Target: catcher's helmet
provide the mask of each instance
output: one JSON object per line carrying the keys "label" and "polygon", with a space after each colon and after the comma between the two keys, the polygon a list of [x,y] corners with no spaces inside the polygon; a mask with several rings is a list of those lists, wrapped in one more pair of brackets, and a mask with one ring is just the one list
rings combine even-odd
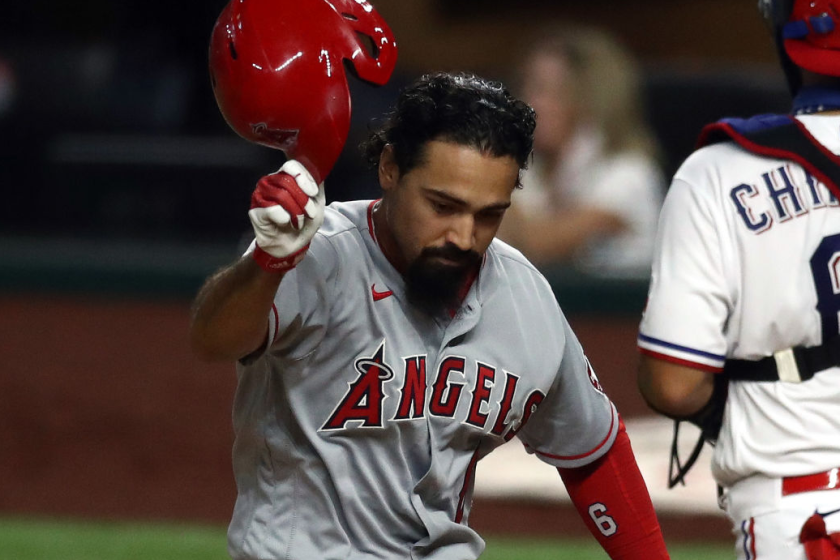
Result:
{"label": "catcher's helmet", "polygon": [[396,64],[396,42],[387,24],[366,0],[231,0],[219,17],[212,31],[209,53],[211,81],[218,106],[229,125],[245,139],[284,151],[288,157],[299,160],[320,183],[332,168],[344,145],[350,125],[350,99],[344,63],[360,78],[376,85],[386,84]]}
{"label": "catcher's helmet", "polygon": [[822,75],[840,76],[840,0],[759,0],[759,8],[763,16],[773,30],[775,38],[791,89],[795,92],[801,86],[801,77],[796,67],[802,68]]}

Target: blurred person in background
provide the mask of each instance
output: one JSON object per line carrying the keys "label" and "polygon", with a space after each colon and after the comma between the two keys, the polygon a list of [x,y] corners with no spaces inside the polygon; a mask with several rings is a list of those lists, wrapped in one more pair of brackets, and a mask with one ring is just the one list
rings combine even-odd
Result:
{"label": "blurred person in background", "polygon": [[552,29],[532,45],[523,67],[521,78],[521,95],[537,112],[533,164],[523,177],[523,190],[516,195],[499,236],[518,248],[538,266],[558,262],[569,263],[583,271],[604,276],[647,277],[649,271],[657,218],[664,191],[664,178],[657,161],[658,148],[653,134],[645,121],[638,68],[631,55],[612,37],[596,29],[563,26]]}

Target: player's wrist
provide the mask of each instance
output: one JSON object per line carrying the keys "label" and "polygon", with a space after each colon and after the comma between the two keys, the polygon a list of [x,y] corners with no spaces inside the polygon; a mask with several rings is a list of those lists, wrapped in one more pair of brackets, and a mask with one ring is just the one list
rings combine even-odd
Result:
{"label": "player's wrist", "polygon": [[285,273],[296,267],[298,263],[302,260],[309,247],[309,243],[297,251],[289,255],[282,257],[275,257],[256,244],[254,250],[251,255],[255,262],[266,272],[274,274],[281,273]]}

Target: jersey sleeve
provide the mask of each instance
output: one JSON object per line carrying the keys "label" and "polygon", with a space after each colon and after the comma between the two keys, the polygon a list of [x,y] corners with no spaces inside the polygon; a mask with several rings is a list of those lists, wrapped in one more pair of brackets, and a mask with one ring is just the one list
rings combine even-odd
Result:
{"label": "jersey sleeve", "polygon": [[552,387],[533,415],[518,434],[527,451],[534,454],[547,463],[557,467],[572,468],[589,464],[602,456],[609,450],[618,432],[619,422],[617,411],[603,390],[581,346],[567,321],[563,318],[565,344],[560,367]]}
{"label": "jersey sleeve", "polygon": [[721,237],[728,228],[718,220],[723,220],[723,214],[718,208],[713,196],[707,191],[682,179],[675,179],[666,197],[659,223],[647,305],[641,321],[638,346],[642,353],[674,363],[712,372],[722,371],[726,353],[725,327],[733,297],[727,283],[725,261],[731,243],[722,243]]}
{"label": "jersey sleeve", "polygon": [[330,304],[335,292],[334,288],[339,270],[338,257],[329,241],[323,236],[316,234],[306,255],[298,265],[284,276],[276,294],[268,320],[268,344],[265,352],[279,354],[291,359],[301,358],[311,353],[322,339],[328,325]]}

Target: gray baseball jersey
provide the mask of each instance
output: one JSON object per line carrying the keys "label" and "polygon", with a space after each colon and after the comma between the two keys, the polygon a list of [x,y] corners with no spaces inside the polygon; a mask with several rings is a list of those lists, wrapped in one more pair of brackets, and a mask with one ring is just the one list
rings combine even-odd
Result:
{"label": "gray baseball jersey", "polygon": [[269,346],[263,354],[237,366],[239,383],[234,405],[234,466],[238,496],[229,532],[229,552],[236,559],[355,560],[365,558],[459,560],[478,558],[485,543],[467,526],[476,462],[516,434],[530,451],[553,466],[576,467],[593,461],[608,451],[618,430],[618,415],[598,383],[545,278],[516,251],[497,240],[490,245],[479,274],[458,311],[449,321],[434,320],[406,302],[403,277],[390,265],[377,244],[371,220],[373,201],[331,204],[304,260],[282,280],[269,321]]}

